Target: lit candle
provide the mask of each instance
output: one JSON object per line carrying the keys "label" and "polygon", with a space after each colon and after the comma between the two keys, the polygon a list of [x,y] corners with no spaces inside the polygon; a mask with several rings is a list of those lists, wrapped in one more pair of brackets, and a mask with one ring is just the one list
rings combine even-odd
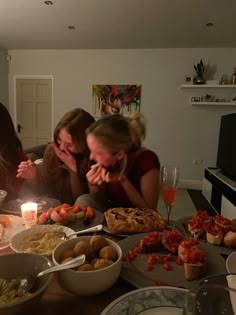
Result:
{"label": "lit candle", "polygon": [[25,224],[26,228],[29,228],[35,225],[36,225],[37,221],[37,203],[28,202],[21,205],[21,210],[22,218]]}

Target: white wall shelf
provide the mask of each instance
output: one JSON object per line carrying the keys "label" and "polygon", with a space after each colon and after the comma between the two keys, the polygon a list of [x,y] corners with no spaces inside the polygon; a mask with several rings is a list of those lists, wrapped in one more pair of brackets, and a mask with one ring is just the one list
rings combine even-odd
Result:
{"label": "white wall shelf", "polygon": [[216,85],[206,84],[199,85],[195,84],[182,84],[181,87],[181,89],[188,89],[186,88],[193,89],[208,89],[212,88],[221,89],[227,89],[231,88],[232,89],[236,89],[236,85],[228,84],[223,85],[225,84],[223,84],[219,85],[221,84]]}
{"label": "white wall shelf", "polygon": [[[236,104],[235,99],[236,95],[232,97],[232,93],[236,93],[232,90],[236,89],[236,85],[228,84],[223,85],[225,84],[220,85],[220,84],[215,85],[207,84],[200,85],[192,84],[182,84],[180,89],[199,90],[198,95],[200,91],[201,90],[218,89],[218,92],[221,94],[219,91],[221,90],[221,92],[224,90],[224,95],[227,94],[228,96],[226,99],[230,100],[231,99],[233,101],[217,101],[219,102],[213,101],[209,102],[205,101],[190,101],[191,105],[196,106],[236,106]],[[221,95],[221,98],[226,98],[225,97]],[[226,93],[226,89],[229,91]],[[228,90],[231,89],[231,91]]]}
{"label": "white wall shelf", "polygon": [[236,106],[236,102],[191,102],[192,105],[197,106]]}

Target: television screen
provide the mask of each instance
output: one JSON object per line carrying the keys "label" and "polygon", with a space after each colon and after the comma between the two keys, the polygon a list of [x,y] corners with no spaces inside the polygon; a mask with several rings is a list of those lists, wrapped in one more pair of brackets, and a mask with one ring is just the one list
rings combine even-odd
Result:
{"label": "television screen", "polygon": [[222,172],[223,173],[230,178],[236,181],[236,113],[232,113],[232,114],[225,115],[221,117],[221,121],[220,128],[218,148],[217,161],[217,166]]}

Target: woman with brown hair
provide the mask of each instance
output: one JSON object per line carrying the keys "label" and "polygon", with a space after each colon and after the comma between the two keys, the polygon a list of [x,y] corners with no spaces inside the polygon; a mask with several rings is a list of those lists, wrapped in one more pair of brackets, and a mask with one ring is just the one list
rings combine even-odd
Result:
{"label": "woman with brown hair", "polygon": [[17,168],[21,161],[26,161],[27,159],[26,155],[22,151],[22,146],[21,142],[17,136],[11,117],[6,107],[0,102],[0,189],[6,190],[8,194],[7,198],[10,199],[17,197],[17,195],[24,181],[24,180],[16,178]]}
{"label": "woman with brown hair", "polygon": [[28,179],[29,181],[37,186],[39,194],[46,194],[50,197],[58,199],[62,202],[65,203],[73,204],[76,198],[82,194],[88,192],[88,187],[86,178],[86,174],[90,166],[89,157],[89,150],[87,146],[85,130],[94,122],[94,118],[89,113],[82,109],[76,108],[66,113],[58,123],[54,131],[54,143],[48,145],[44,154],[42,167],[38,170],[35,164],[30,161],[23,162],[19,165],[17,177]]}
{"label": "woman with brown hair", "polygon": [[87,174],[87,179],[91,186],[90,195],[82,196],[75,202],[84,206],[89,205],[101,210],[105,210],[109,207],[123,207],[156,208],[159,195],[159,178],[160,164],[157,155],[152,151],[142,146],[142,142],[146,133],[146,123],[143,116],[138,112],[128,117],[117,115],[106,116],[93,123],[87,130],[87,141],[90,152],[90,159],[99,163],[92,167]]}

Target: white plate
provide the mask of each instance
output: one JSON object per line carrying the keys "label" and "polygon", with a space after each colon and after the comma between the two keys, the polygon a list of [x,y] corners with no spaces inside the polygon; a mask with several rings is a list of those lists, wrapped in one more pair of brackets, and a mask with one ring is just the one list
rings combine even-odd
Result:
{"label": "white plate", "polygon": [[184,315],[184,308],[190,315],[193,308],[189,299],[189,291],[184,289],[162,286],[158,287],[148,287],[134,290],[121,296],[115,300],[110,304],[102,311],[101,315],[124,315],[128,314],[133,315],[139,314],[140,315]]}
{"label": "white plate", "polygon": [[[65,226],[55,225],[39,225],[34,227],[33,227],[20,232],[14,235],[14,237],[12,237],[10,245],[12,249],[16,252],[24,252],[23,247],[25,241],[28,237],[32,237],[35,233],[36,236],[38,233],[45,232],[49,232],[57,230],[58,230],[59,227],[63,233],[64,232],[67,234],[75,232],[72,229]],[[52,251],[51,252],[43,253],[41,254],[50,255]],[[72,238],[75,237],[77,236],[72,236]]]}
{"label": "white plate", "polygon": [[226,262],[226,268],[228,273],[235,273],[236,275],[236,251],[233,252],[227,257]]}
{"label": "white plate", "polygon": [[26,229],[25,225],[21,217],[16,216],[12,215],[2,215],[1,213],[1,217],[8,217],[10,220],[10,224],[7,228],[6,226],[4,236],[0,244],[0,249],[2,249],[7,248],[10,244],[12,237],[16,234]]}

